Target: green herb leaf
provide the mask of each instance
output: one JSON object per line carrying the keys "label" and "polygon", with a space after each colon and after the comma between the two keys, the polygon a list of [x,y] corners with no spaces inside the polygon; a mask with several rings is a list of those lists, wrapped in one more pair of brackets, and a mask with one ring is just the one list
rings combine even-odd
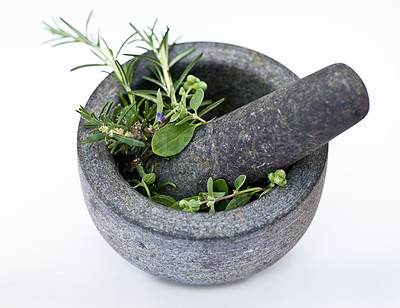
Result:
{"label": "green herb leaf", "polygon": [[210,208],[209,212],[215,212],[215,207],[214,209],[215,201],[208,201],[206,205]]}
{"label": "green herb leaf", "polygon": [[146,174],[142,165],[137,165],[136,167],[141,178],[144,178]]}
{"label": "green herb leaf", "polygon": [[190,101],[190,106],[195,112],[196,113],[202,102],[204,98],[204,92],[202,89],[198,89],[192,97]]}
{"label": "green herb leaf", "polygon": [[177,210],[181,210],[181,208],[179,204],[179,201],[177,201],[171,205],[169,205],[169,207]]}
{"label": "green herb leaf", "polygon": [[176,185],[172,182],[165,182],[161,184],[162,185],[157,186],[156,191],[158,191],[167,186],[171,186],[175,188],[176,188]]}
{"label": "green herb leaf", "polygon": [[157,103],[157,98],[154,97],[147,92],[148,91],[142,90],[139,90],[135,91],[131,91],[126,93],[131,94],[147,99],[145,100],[153,101],[151,102]]}
{"label": "green herb leaf", "polygon": [[260,198],[264,195],[271,191],[273,189],[271,188],[265,190],[259,195],[259,199]]}
{"label": "green herb leaf", "polygon": [[175,199],[167,195],[159,195],[157,196],[152,196],[151,199],[153,201],[166,206],[171,207],[176,201]]}
{"label": "green herb leaf", "polygon": [[192,61],[186,68],[177,81],[173,85],[175,89],[178,89],[181,84],[186,77],[187,75],[193,67],[202,56],[203,54],[201,53],[194,59]]}
{"label": "green herb leaf", "polygon": [[128,180],[129,183],[133,186],[140,185],[140,181],[136,179],[131,179],[133,180]]}
{"label": "green herb leaf", "polygon": [[144,181],[142,178],[142,183],[141,181],[140,186],[144,188],[147,194],[148,198],[151,198],[151,194],[148,186]]}
{"label": "green herb leaf", "polygon": [[175,120],[179,119],[183,110],[184,109],[180,106],[178,106],[182,108],[178,108],[178,109],[171,117],[170,121],[171,123],[177,121]]}
{"label": "green herb leaf", "polygon": [[184,124],[177,126],[170,124],[163,127],[155,133],[151,142],[153,153],[159,156],[163,157],[167,157],[175,155],[182,151],[188,144],[191,140],[193,136],[196,127],[202,124],[192,124],[184,123]]}
{"label": "green herb leaf", "polygon": [[243,186],[243,185],[246,179],[246,176],[244,175],[239,175],[241,176],[237,177],[234,183],[234,185],[237,191],[238,190]]}
{"label": "green herb leaf", "polygon": [[182,120],[175,124],[176,126],[186,123],[188,121],[193,119],[193,118],[192,116],[188,116],[182,119]]}
{"label": "green herb leaf", "polygon": [[180,103],[181,103],[185,110],[187,110],[186,102],[187,96],[185,92],[184,92],[181,97]]}
{"label": "green herb leaf", "polygon": [[224,179],[218,179],[216,180],[215,180],[213,184],[214,184],[214,190],[220,192],[224,192],[227,196],[229,193],[228,185]]}
{"label": "green herb leaf", "polygon": [[164,105],[163,102],[162,94],[161,93],[160,89],[158,89],[157,94],[157,113],[158,113],[162,114]]}
{"label": "green herb leaf", "polygon": [[183,51],[177,55],[172,59],[169,62],[169,66],[171,67],[176,63],[182,59],[184,58],[195,50],[195,46],[193,46]]}
{"label": "green herb leaf", "polygon": [[[229,189],[227,184],[225,180],[223,179],[218,179],[214,181],[214,197],[217,198],[222,197],[226,195],[229,195]],[[226,207],[230,200],[226,199],[224,200],[223,200],[216,202],[215,206],[215,210],[217,211],[221,211],[225,210]]]}
{"label": "green herb leaf", "polygon": [[270,184],[271,187],[273,187],[276,185],[280,186],[281,187],[286,187],[287,185],[286,174],[284,170],[283,169],[279,169],[274,172],[272,172],[268,174],[268,178],[271,183]]}
{"label": "green herb leaf", "polygon": [[161,88],[165,90],[165,88],[163,84],[157,80],[153,78],[146,76],[142,76],[142,78],[155,84]]}
{"label": "green herb leaf", "polygon": [[114,133],[113,138],[121,142],[129,145],[132,146],[144,147],[146,145],[141,141],[137,140],[133,138],[132,138],[117,134],[115,134]]}
{"label": "green herb leaf", "polygon": [[78,143],[80,144],[94,143],[103,140],[106,136],[105,134],[101,133],[96,133],[98,134],[91,135],[87,137],[83,140]]}
{"label": "green herb leaf", "polygon": [[218,192],[214,191],[213,194],[213,196],[215,199],[218,198],[225,196],[225,192]]}
{"label": "green herb leaf", "polygon": [[117,125],[121,124],[121,123],[124,119],[127,114],[131,111],[134,106],[133,104],[129,106],[125,106],[122,110],[118,120],[116,124]]}
{"label": "green herb leaf", "polygon": [[153,173],[148,173],[150,174],[146,174],[143,178],[142,181],[143,181],[148,185],[150,185],[154,183],[156,178],[156,175]]}
{"label": "green herb leaf", "polygon": [[210,197],[211,198],[215,197],[213,195],[213,181],[211,177],[208,179],[207,186],[207,190],[208,194]]}
{"label": "green herb leaf", "polygon": [[82,68],[89,67],[105,66],[107,65],[105,64],[87,64],[83,65],[77,66],[73,68],[70,70],[71,72]]}
{"label": "green herb leaf", "polygon": [[208,113],[209,112],[213,109],[219,106],[224,100],[225,99],[221,99],[209,105],[200,112],[198,113],[199,117],[201,117]]}
{"label": "green herb leaf", "polygon": [[237,208],[248,203],[252,195],[252,193],[244,193],[233,198],[228,204],[225,209],[225,210],[229,210]]}
{"label": "green herb leaf", "polygon": [[200,202],[197,197],[193,197],[189,198],[186,198],[179,201],[170,206],[176,208],[176,206],[183,211],[191,212],[195,212],[199,211],[201,205]]}

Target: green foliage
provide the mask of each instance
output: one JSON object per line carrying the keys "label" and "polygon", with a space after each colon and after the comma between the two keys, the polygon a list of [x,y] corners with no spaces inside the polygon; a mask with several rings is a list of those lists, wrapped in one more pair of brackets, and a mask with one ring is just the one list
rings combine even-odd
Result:
{"label": "green foliage", "polygon": [[156,202],[168,206],[170,206],[176,202],[172,197],[166,195],[162,195],[158,194],[159,190],[168,185],[176,187],[174,183],[168,182],[164,183],[158,187],[155,183],[156,181],[156,175],[154,172],[146,173],[142,165],[138,165],[137,168],[141,180],[135,179],[128,181],[135,189],[142,189],[142,193],[144,193],[147,197]]}
{"label": "green foliage", "polygon": [[237,191],[242,187],[246,179],[246,176],[245,175],[241,175],[235,180],[234,185]]}
{"label": "green foliage", "polygon": [[137,115],[132,110],[131,106],[124,107],[118,106],[112,110],[111,109],[112,104],[108,101],[103,107],[99,115],[97,117],[94,113],[90,113],[82,106],[76,111],[87,121],[84,126],[91,129],[92,135],[90,135],[85,139],[78,143],[87,144],[91,147],[94,143],[105,140],[113,155],[121,151],[127,152],[133,150],[137,152],[143,152],[143,148],[147,148],[145,143],[139,139],[146,139],[145,135],[142,131],[140,126],[134,125],[137,119]]}
{"label": "green foliage", "polygon": [[286,174],[284,170],[283,169],[279,169],[278,171],[272,172],[268,174],[268,178],[271,183],[270,184],[271,187],[273,187],[276,185],[283,187],[286,187],[287,185]]}
{"label": "green foliage", "polygon": [[[207,88],[207,84],[196,77],[188,74],[201,57],[201,53],[193,59],[176,81],[173,79],[170,71],[171,67],[195,51],[194,47],[187,48],[170,59],[169,55],[172,45],[168,43],[169,28],[159,38],[155,33],[156,22],[147,30],[140,30],[130,23],[134,32],[125,40],[116,53],[110,48],[105,39],[98,34],[94,36],[87,33],[92,12],[86,22],[86,30],[82,32],[60,17],[61,25],[52,26],[44,22],[46,29],[56,37],[49,41],[56,41],[55,46],[71,43],[81,43],[87,45],[101,63],[79,65],[71,70],[75,70],[86,67],[103,66],[109,67],[113,70],[110,74],[116,78],[123,85],[125,92],[120,95],[122,106],[118,105],[112,110],[113,103],[106,103],[105,107],[109,116],[106,122],[100,119],[102,115],[89,114],[82,106],[78,111],[89,123],[84,126],[92,128],[93,135],[81,142],[91,144],[104,140],[109,144],[113,154],[120,152],[133,150],[137,152],[137,158],[140,159],[149,152],[152,146],[152,152],[163,157],[177,154],[189,143],[197,126],[208,123],[201,117],[223,102],[223,98],[214,103],[204,102],[204,92]],[[133,77],[135,64],[140,59],[149,62],[153,76],[142,77],[158,86],[158,91],[131,89],[131,82]],[[134,58],[122,66],[117,58],[125,46],[133,42],[139,47],[148,52],[142,55],[132,54],[125,54]],[[140,135],[131,129],[133,123],[140,125]],[[186,99],[190,99],[190,107],[186,105]],[[151,143],[154,134],[156,141]],[[167,123],[176,123],[168,127]],[[106,127],[110,128],[108,132],[104,131]]]}
{"label": "green foliage", "polygon": [[215,191],[220,192],[224,192],[227,196],[229,192],[229,190],[228,185],[224,179],[218,179],[214,181],[213,186]]}
{"label": "green foliage", "polygon": [[82,68],[88,67],[107,66],[113,69],[112,75],[119,80],[124,87],[126,91],[131,91],[130,86],[130,82],[132,79],[133,71],[136,61],[132,61],[122,66],[117,59],[122,49],[131,38],[133,34],[126,39],[119,49],[115,56],[113,50],[109,47],[104,38],[101,37],[99,33],[95,36],[89,35],[88,32],[89,23],[93,12],[91,12],[88,17],[86,23],[85,33],[72,26],[72,25],[62,18],[60,18],[61,26],[56,23],[54,27],[43,21],[46,29],[56,37],[46,42],[57,42],[52,46],[58,46],[73,43],[82,43],[88,46],[93,54],[94,54],[101,63],[86,64],[75,67],[70,71],[73,71]]}
{"label": "green foliage", "polygon": [[[241,175],[237,177],[234,183],[235,189],[229,195],[229,189],[225,179],[218,179],[214,181],[210,177],[207,182],[207,192],[201,192],[196,196],[185,198],[170,205],[173,208],[191,212],[210,212],[231,210],[242,206],[246,204],[254,198],[257,197],[259,198],[272,190],[275,185],[282,187],[286,187],[286,175],[284,170],[280,169],[269,174],[273,180],[269,179],[270,183],[265,188],[259,187],[246,187],[246,189],[240,190],[243,186],[246,179],[246,175]],[[280,181],[280,186],[275,181],[275,180]]]}
{"label": "green foliage", "polygon": [[[124,41],[116,53],[110,48],[105,39],[98,34],[94,36],[87,33],[92,13],[90,13],[86,23],[85,31],[80,31],[60,17],[61,25],[52,26],[44,22],[46,29],[55,36],[55,46],[72,43],[86,44],[100,63],[85,64],[74,67],[71,71],[88,67],[108,67],[112,69],[111,75],[121,83],[125,92],[120,94],[120,103],[106,102],[98,114],[92,113],[81,106],[77,111],[85,121],[84,126],[91,134],[79,142],[91,146],[95,143],[104,141],[112,154],[134,151],[136,157],[134,161],[139,177],[128,181],[134,188],[155,202],[177,209],[190,212],[206,211],[210,212],[235,209],[247,203],[256,197],[260,197],[269,192],[275,186],[285,187],[287,184],[285,170],[278,170],[268,174],[269,183],[268,187],[249,187],[242,189],[246,180],[246,175],[241,175],[235,180],[233,192],[229,193],[229,187],[224,179],[207,179],[207,192],[201,192],[195,196],[176,201],[172,197],[157,193],[166,186],[176,186],[170,181],[157,186],[155,170],[145,171],[141,164],[152,154],[168,157],[178,154],[189,144],[197,127],[208,123],[202,117],[222,103],[223,99],[214,102],[204,99],[208,84],[190,73],[203,54],[196,55],[176,80],[172,79],[171,69],[175,64],[194,52],[194,47],[187,48],[173,57],[169,57],[171,46],[168,41],[169,28],[159,38],[155,33],[156,22],[146,30],[140,30],[130,23],[134,32]],[[139,89],[132,89],[131,86],[135,65],[139,59],[147,62],[153,75],[142,77],[157,86],[157,90]],[[124,54],[133,58],[122,66],[117,58],[125,46],[134,42],[148,53],[143,54]]]}
{"label": "green foliage", "polygon": [[163,127],[157,131],[152,140],[152,144],[153,152],[157,155],[163,157],[167,157],[172,156],[177,154],[184,149],[191,140],[195,129],[199,124],[192,124],[184,123],[184,124],[177,126],[173,124],[169,124]]}
{"label": "green foliage", "polygon": [[201,105],[203,101],[204,97],[204,92],[202,89],[198,89],[192,97],[190,101],[190,106],[197,115],[197,111]]}
{"label": "green foliage", "polygon": [[172,206],[176,201],[175,199],[167,195],[157,195],[159,194],[151,196],[151,200],[157,203],[170,207],[172,207]]}
{"label": "green foliage", "polygon": [[201,201],[194,199],[190,199],[188,200],[184,199],[180,201],[179,201],[178,205],[181,210],[189,212],[196,212],[200,210]]}
{"label": "green foliage", "polygon": [[232,199],[228,204],[225,209],[225,210],[229,210],[237,208],[244,205],[248,203],[253,194],[254,193],[243,193],[245,194],[240,194]]}

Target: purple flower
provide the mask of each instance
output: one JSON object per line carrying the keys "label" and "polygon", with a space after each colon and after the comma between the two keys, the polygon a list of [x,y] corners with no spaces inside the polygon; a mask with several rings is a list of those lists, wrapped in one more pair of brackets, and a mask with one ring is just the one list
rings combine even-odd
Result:
{"label": "purple flower", "polygon": [[162,121],[166,118],[160,113],[158,113],[156,114],[158,122],[161,123],[162,123]]}

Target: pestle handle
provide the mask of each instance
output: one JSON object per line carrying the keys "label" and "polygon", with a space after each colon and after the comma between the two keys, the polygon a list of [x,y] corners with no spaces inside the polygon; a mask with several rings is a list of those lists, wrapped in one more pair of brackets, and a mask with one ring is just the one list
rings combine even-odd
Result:
{"label": "pestle handle", "polygon": [[155,165],[159,183],[172,180],[178,188],[168,188],[167,193],[178,199],[195,195],[200,191],[204,191],[207,180],[210,176],[214,179],[223,178],[231,185],[239,174],[246,174],[249,183],[265,179],[268,172],[289,166],[314,151],[364,118],[369,111],[369,101],[367,91],[360,77],[349,67],[343,64],[333,64],[283,88],[277,90],[216,119],[208,124],[199,128],[189,145],[180,153],[168,161],[154,156],[148,162]]}

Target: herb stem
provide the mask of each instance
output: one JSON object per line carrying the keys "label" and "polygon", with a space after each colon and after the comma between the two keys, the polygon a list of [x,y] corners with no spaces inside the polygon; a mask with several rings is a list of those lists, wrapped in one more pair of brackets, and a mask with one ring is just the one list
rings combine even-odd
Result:
{"label": "herb stem", "polygon": [[208,200],[200,202],[200,204],[205,204],[211,201],[212,202],[216,202],[231,198],[238,196],[245,193],[252,192],[262,191],[267,190],[260,187],[254,187],[256,188],[252,188],[241,191],[225,196]]}
{"label": "herb stem", "polygon": [[193,88],[193,86],[190,86],[186,92],[186,95],[187,97]]}
{"label": "herb stem", "polygon": [[198,120],[204,124],[205,126],[208,122],[203,119],[196,114],[195,114],[188,112],[189,115],[193,117],[193,118]]}
{"label": "herb stem", "polygon": [[178,107],[179,106],[176,107],[173,109],[165,116],[164,121],[170,117],[177,111]]}
{"label": "herb stem", "polygon": [[[130,85],[126,79],[122,74],[120,70],[116,64],[116,60],[112,55],[111,59],[107,54],[103,52],[99,44],[94,44],[89,39],[86,43],[99,52],[104,58],[104,63],[112,68],[118,80],[120,81],[124,88],[126,92],[130,92],[132,91]],[[133,95],[132,94],[128,94],[129,99],[131,103],[131,105],[134,101]]]}

